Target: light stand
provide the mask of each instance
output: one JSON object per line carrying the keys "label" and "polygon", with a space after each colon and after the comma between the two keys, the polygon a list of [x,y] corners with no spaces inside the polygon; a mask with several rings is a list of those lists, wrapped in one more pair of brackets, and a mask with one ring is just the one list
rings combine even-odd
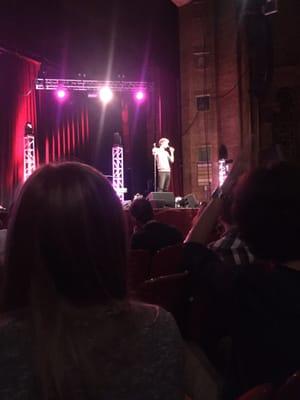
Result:
{"label": "light stand", "polygon": [[24,139],[24,183],[27,179],[32,173],[36,168],[35,147],[35,140],[33,128],[31,122],[26,122],[25,126]]}

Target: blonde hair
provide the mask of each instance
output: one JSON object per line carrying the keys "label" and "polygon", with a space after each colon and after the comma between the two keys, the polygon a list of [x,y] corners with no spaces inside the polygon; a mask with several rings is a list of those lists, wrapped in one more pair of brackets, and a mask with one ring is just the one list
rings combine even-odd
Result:
{"label": "blonde hair", "polygon": [[168,142],[166,143],[169,144],[169,139],[165,138],[161,138],[159,141],[159,146],[161,146],[164,142]]}

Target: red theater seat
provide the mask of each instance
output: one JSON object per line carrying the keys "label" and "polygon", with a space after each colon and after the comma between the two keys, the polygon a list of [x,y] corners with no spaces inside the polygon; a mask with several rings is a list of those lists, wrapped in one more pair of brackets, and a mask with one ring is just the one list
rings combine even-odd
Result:
{"label": "red theater seat", "polygon": [[186,271],[181,273],[158,277],[145,281],[138,290],[138,299],[147,303],[159,305],[171,313],[177,321],[179,326],[183,328],[187,301],[188,277],[189,273]]}
{"label": "red theater seat", "polygon": [[149,272],[151,260],[151,256],[149,251],[143,250],[131,250],[129,254],[128,265],[128,280],[129,290],[133,290],[142,283],[149,278]]}
{"label": "red theater seat", "polygon": [[272,399],[272,396],[273,388],[271,384],[262,384],[250,390],[246,393],[238,398],[238,400],[267,400]]}
{"label": "red theater seat", "polygon": [[300,371],[298,371],[292,375],[280,388],[277,392],[273,399],[276,400],[299,400],[300,398]]}
{"label": "red theater seat", "polygon": [[182,234],[184,238],[189,231],[191,227],[193,219],[198,213],[198,209],[183,209],[167,208],[162,209],[155,209],[154,212],[155,218],[160,222],[168,224],[176,227]]}
{"label": "red theater seat", "polygon": [[153,257],[150,270],[150,277],[158,277],[160,276],[174,274],[178,273],[183,272],[184,268],[183,255],[183,244],[177,244],[179,245],[170,246],[163,248],[156,253]]}

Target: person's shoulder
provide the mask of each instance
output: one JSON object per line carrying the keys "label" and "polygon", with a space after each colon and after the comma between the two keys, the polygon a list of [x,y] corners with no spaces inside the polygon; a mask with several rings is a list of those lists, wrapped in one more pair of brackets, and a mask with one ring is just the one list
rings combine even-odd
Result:
{"label": "person's shoulder", "polygon": [[143,319],[147,321],[149,326],[154,324],[161,320],[162,319],[173,319],[173,318],[170,313],[169,313],[162,308],[156,305],[135,301],[131,301],[130,304],[130,312],[139,318],[144,317]]}
{"label": "person's shoulder", "polygon": [[158,230],[170,232],[178,234],[182,236],[180,231],[174,226],[166,223],[155,220],[151,221],[150,221],[145,225],[145,229],[150,230]]}
{"label": "person's shoulder", "polygon": [[0,366],[1,368],[5,367],[12,366],[14,362],[19,363],[19,361],[24,359],[24,355],[28,352],[31,347],[31,340],[29,331],[28,324],[24,319],[13,316],[1,315],[0,320],[0,351],[1,355]]}
{"label": "person's shoulder", "polygon": [[138,318],[143,315],[147,317],[150,320],[154,320],[156,319],[159,312],[159,307],[155,305],[147,304],[142,302],[136,301],[130,301],[129,306],[130,313],[137,316]]}
{"label": "person's shoulder", "polygon": [[172,364],[174,360],[182,360],[184,349],[184,345],[182,337],[176,322],[172,315],[161,307],[150,305],[144,305],[145,309],[144,309],[148,314],[147,324],[144,325],[143,335],[144,337],[144,341],[150,345],[154,342],[156,343],[154,351],[160,359],[162,354],[168,354],[169,359],[168,363]]}
{"label": "person's shoulder", "polygon": [[131,247],[133,250],[136,249],[145,249],[145,245],[144,241],[148,234],[144,229],[142,229],[133,233],[131,237]]}
{"label": "person's shoulder", "polygon": [[147,304],[138,302],[131,302],[130,306],[131,312],[138,321],[140,321],[144,329],[155,329],[161,331],[162,333],[166,333],[170,334],[172,331],[178,333],[178,328],[176,323],[172,315],[168,312],[162,308],[156,305]]}
{"label": "person's shoulder", "polygon": [[165,224],[156,220],[153,220],[149,221],[144,225],[143,230],[144,234],[148,234],[159,233],[165,230]]}
{"label": "person's shoulder", "polygon": [[131,237],[131,240],[135,240],[143,236],[145,233],[144,229],[143,228],[133,233]]}
{"label": "person's shoulder", "polygon": [[158,387],[154,387],[155,394],[151,398],[156,398],[180,399],[183,391],[184,353],[185,347],[178,328],[174,319],[168,312],[158,306],[138,303],[133,306],[137,312],[146,316],[146,323],[143,329],[139,331],[139,336],[136,345],[146,361],[144,367],[146,378],[149,382],[152,389],[153,387],[153,378],[162,383]]}
{"label": "person's shoulder", "polygon": [[28,397],[27,393],[29,381],[32,381],[33,374],[32,359],[33,345],[28,325],[24,320],[10,316],[5,316],[1,315],[0,320],[0,368],[1,372],[0,379],[0,395],[1,399],[12,399]]}
{"label": "person's shoulder", "polygon": [[183,241],[183,237],[183,236],[180,230],[176,228],[176,227],[172,225],[168,225],[168,227],[171,232],[179,237],[181,237]]}

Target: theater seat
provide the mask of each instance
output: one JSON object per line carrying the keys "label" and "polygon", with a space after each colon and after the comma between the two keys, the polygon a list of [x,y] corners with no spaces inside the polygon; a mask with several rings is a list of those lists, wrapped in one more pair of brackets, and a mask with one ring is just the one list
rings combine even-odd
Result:
{"label": "theater seat", "polygon": [[183,251],[183,247],[182,243],[177,245],[169,246],[161,249],[154,255],[152,261],[150,271],[150,277],[154,278],[160,276],[180,273],[184,270]]}
{"label": "theater seat", "polygon": [[299,370],[290,377],[279,389],[276,394],[272,399],[277,400],[299,400],[300,398],[300,370]]}
{"label": "theater seat", "polygon": [[180,328],[184,327],[187,302],[188,276],[190,274],[186,271],[181,273],[158,277],[159,278],[153,278],[144,282],[137,291],[137,295],[138,299],[147,303],[158,305],[170,312],[176,320]]}
{"label": "theater seat", "polygon": [[131,250],[129,254],[127,271],[128,281],[129,290],[132,291],[142,283],[149,278],[149,272],[151,260],[151,255],[149,251],[145,250]]}
{"label": "theater seat", "polygon": [[266,400],[273,399],[272,395],[273,391],[273,389],[272,385],[267,383],[268,384],[264,384],[257,386],[249,391],[238,398],[238,400]]}

